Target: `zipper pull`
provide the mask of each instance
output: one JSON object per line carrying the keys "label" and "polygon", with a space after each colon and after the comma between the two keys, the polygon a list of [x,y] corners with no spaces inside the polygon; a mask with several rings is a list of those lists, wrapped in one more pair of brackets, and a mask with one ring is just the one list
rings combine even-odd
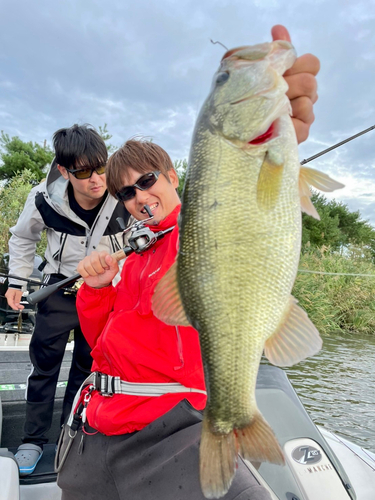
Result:
{"label": "zipper pull", "polygon": [[81,418],[82,423],[82,427],[84,427],[85,421],[86,423],[87,415],[86,417],[87,407],[85,406],[82,411]]}

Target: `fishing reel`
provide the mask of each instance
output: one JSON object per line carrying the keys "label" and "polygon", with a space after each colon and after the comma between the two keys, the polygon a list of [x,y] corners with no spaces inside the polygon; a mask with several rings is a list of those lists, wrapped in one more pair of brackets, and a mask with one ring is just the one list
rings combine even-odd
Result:
{"label": "fishing reel", "polygon": [[[154,217],[148,205],[144,205],[144,209],[148,212],[149,217],[141,221],[138,221],[128,228],[125,228],[124,222],[121,217],[116,219],[125,236],[129,232],[128,245],[111,255],[118,261],[124,258],[133,252],[140,254],[152,246],[158,240],[162,238],[173,230],[174,226],[168,228],[157,233],[153,233],[149,227],[144,224]],[[67,293],[71,293],[75,294],[83,281],[79,273],[72,276],[52,285],[49,285],[31,294],[27,297],[27,301],[33,305],[44,299],[61,288],[66,288],[79,280],[77,284],[70,288]]]}
{"label": "fishing reel", "polygon": [[144,224],[153,219],[153,215],[148,205],[145,205],[144,209],[148,212],[149,217],[143,220],[135,222],[133,225],[125,229],[123,220],[120,218],[116,219],[122,230],[124,235],[131,233],[128,239],[128,245],[135,253],[140,254],[146,250],[156,242],[158,238],[157,234],[151,231],[151,229]]}

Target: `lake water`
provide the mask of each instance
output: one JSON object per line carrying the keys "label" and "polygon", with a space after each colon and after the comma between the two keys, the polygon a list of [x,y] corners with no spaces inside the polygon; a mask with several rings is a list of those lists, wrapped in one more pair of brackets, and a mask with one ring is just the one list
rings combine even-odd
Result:
{"label": "lake water", "polygon": [[323,348],[320,353],[286,370],[289,378],[306,409],[314,422],[342,436],[363,447],[375,452],[375,336],[349,335],[339,333],[323,337]]}

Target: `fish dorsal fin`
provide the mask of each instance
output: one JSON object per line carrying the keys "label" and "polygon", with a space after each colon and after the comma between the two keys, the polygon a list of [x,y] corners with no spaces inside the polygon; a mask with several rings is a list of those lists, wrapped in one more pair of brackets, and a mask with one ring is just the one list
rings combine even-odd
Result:
{"label": "fish dorsal fin", "polygon": [[315,354],[322,348],[322,340],[316,328],[308,317],[306,312],[297,305],[297,300],[291,295],[288,308],[285,313],[282,321],[275,333],[265,342],[265,355],[271,363],[280,366],[291,366],[310,356]]}
{"label": "fish dorsal fin", "polygon": [[266,154],[258,176],[257,189],[257,202],[259,207],[266,211],[272,210],[275,206],[279,196],[284,164],[284,159],[281,155],[277,154],[270,149]]}
{"label": "fish dorsal fin", "polygon": [[300,167],[299,185],[301,205],[301,210],[320,221],[320,218],[318,213],[310,200],[311,196],[310,185],[324,192],[330,192],[344,187],[344,185],[333,179],[326,174],[314,169],[306,167]]}
{"label": "fish dorsal fin", "polygon": [[182,304],[177,281],[177,262],[176,260],[160,281],[155,288],[154,294],[152,298],[152,308],[155,315],[158,319],[169,325],[174,325],[191,326],[187,318]]}

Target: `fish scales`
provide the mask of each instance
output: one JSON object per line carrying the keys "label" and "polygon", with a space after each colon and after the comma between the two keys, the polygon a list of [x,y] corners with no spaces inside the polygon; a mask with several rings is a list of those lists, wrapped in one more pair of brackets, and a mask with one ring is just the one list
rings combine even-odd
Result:
{"label": "fish scales", "polygon": [[[209,369],[209,413],[215,414],[215,431],[226,433],[238,426],[248,423],[252,416],[249,394],[253,393],[256,380],[254,373],[245,373],[255,366],[257,369],[265,340],[273,333],[289,299],[296,272],[300,247],[301,218],[298,197],[298,175],[299,165],[295,156],[290,163],[290,171],[285,171],[281,193],[274,211],[270,214],[262,212],[256,205],[256,190],[259,173],[262,163],[262,156],[249,154],[243,151],[233,151],[233,146],[210,132],[198,130],[190,158],[190,168],[186,184],[181,221],[180,253],[178,261],[178,274],[182,299],[188,318],[193,318],[193,325],[199,331],[204,363]],[[280,217],[280,213],[286,212],[283,207],[292,203],[295,209],[287,211],[288,216]],[[257,336],[248,333],[257,330]]]}
{"label": "fish scales", "polygon": [[318,352],[322,343],[318,332],[291,294],[298,266],[301,241],[301,209],[315,217],[319,217],[310,200],[310,184],[330,192],[343,186],[326,175],[300,166],[294,129],[290,116],[290,103],[286,96],[287,86],[281,75],[295,62],[295,51],[288,42],[279,41],[234,49],[226,53],[214,78],[211,90],[199,114],[193,136],[179,222],[180,244],[177,261],[157,285],[153,302],[153,309],[157,317],[169,324],[192,324],[199,333],[208,397],[203,421],[200,451],[200,475],[202,490],[206,498],[219,498],[228,491],[235,473],[238,452],[247,460],[266,461],[282,465],[284,461],[282,452],[272,430],[259,412],[255,397],[256,378],[263,349],[270,362],[280,366],[288,366]]}

